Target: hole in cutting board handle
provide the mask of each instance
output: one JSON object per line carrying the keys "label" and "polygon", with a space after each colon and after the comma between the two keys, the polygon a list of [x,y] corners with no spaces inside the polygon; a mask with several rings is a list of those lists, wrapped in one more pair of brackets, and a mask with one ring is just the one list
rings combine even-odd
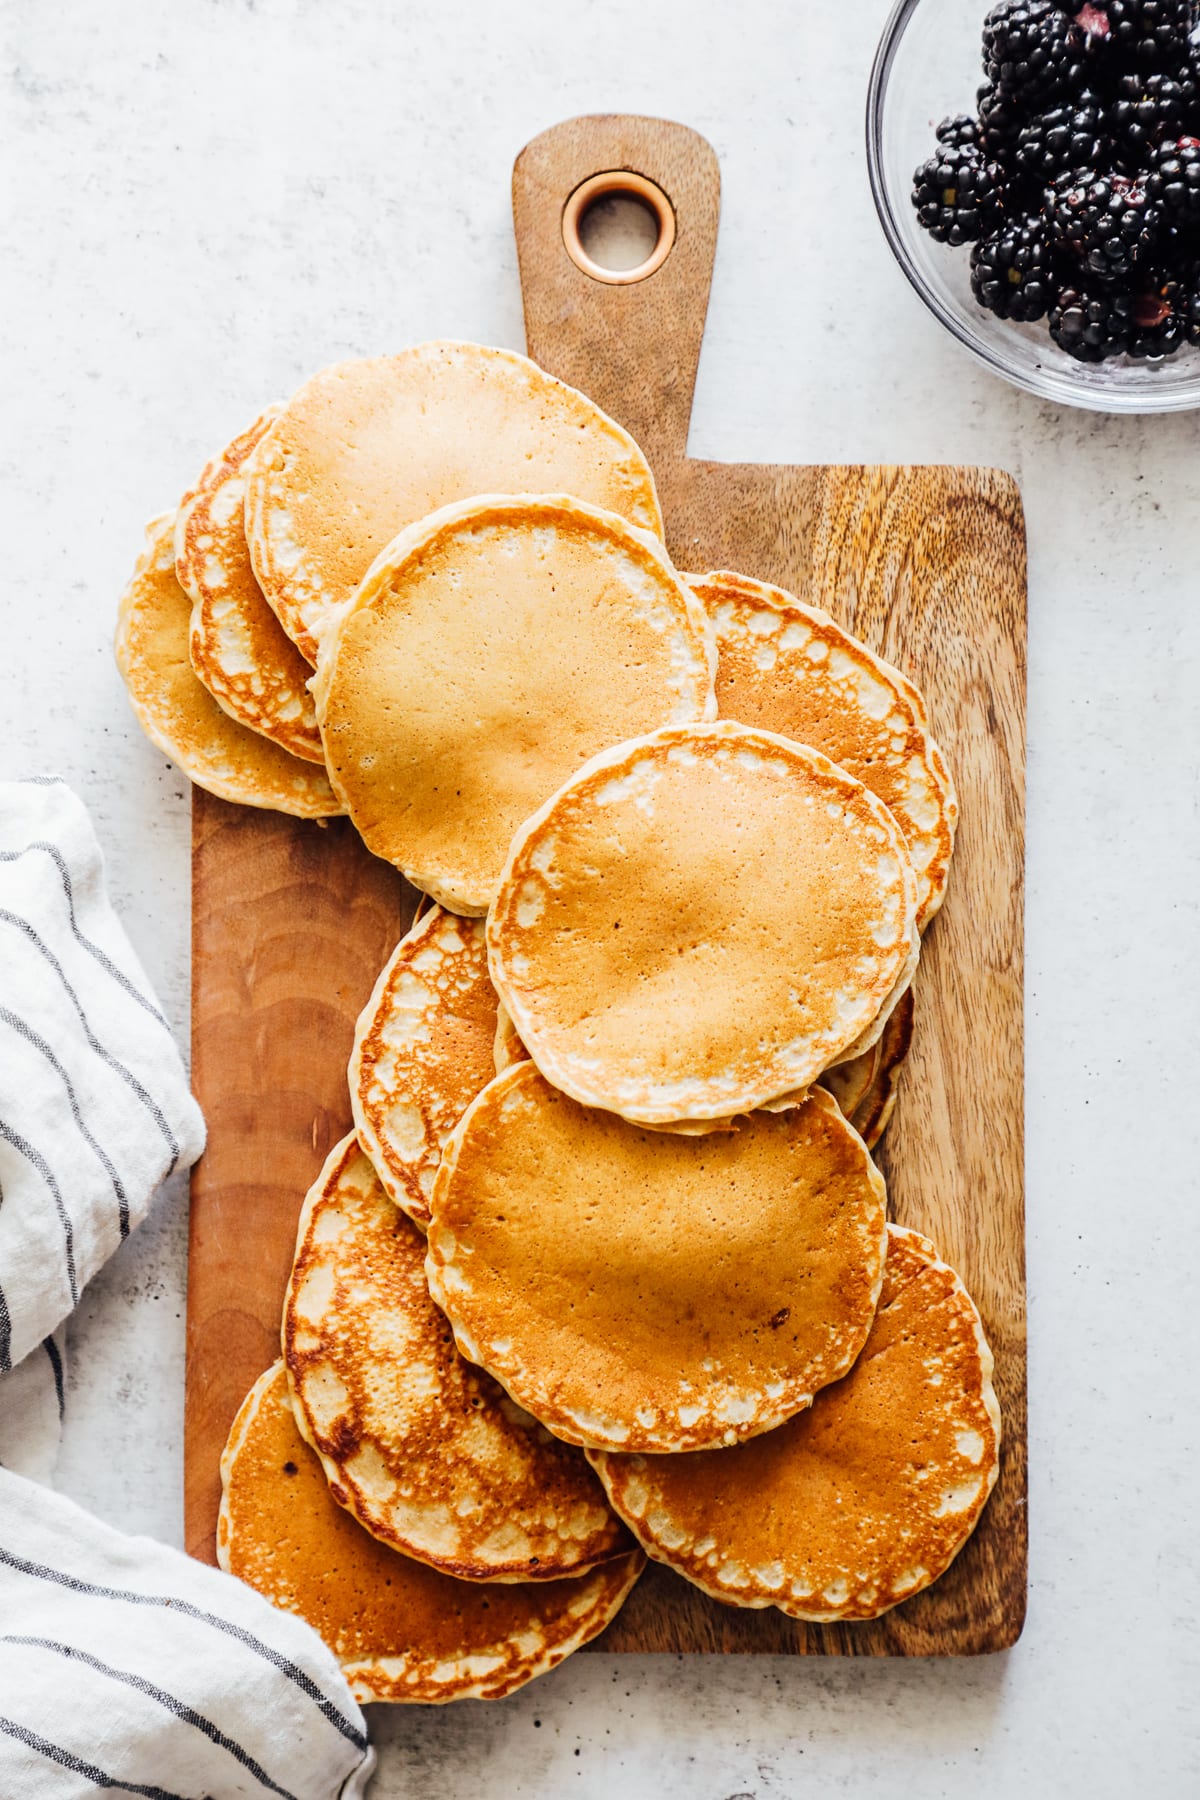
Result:
{"label": "hole in cutting board handle", "polygon": [[650,179],[627,171],[610,171],[589,177],[574,190],[564,208],[562,223],[563,243],[573,262],[592,279],[614,285],[629,285],[646,279],[662,266],[674,245],[676,230],[675,213],[665,193]]}

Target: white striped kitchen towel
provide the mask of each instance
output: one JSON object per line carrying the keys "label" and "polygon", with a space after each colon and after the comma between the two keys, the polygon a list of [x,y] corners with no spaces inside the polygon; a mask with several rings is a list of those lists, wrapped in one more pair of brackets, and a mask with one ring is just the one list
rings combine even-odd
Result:
{"label": "white striped kitchen towel", "polygon": [[354,1800],[364,1794],[375,1764],[363,1718],[332,1655],[305,1622],[275,1609],[243,1583],[145,1538],[126,1536],[93,1518],[65,1498],[0,1469],[0,1794],[7,1800],[80,1800],[103,1789],[153,1800]]}
{"label": "white striped kitchen towel", "polygon": [[334,1657],[305,1622],[275,1609],[244,1584],[147,1539],[126,1536],[23,1476],[47,1476],[57,1448],[63,1397],[62,1322],[88,1280],[142,1218],[161,1179],[198,1156],[205,1132],[178,1051],[149,983],[107,900],[99,847],[83,804],[56,778],[0,782],[0,1614],[0,1800],[75,1800],[103,1790],[155,1800],[240,1800],[244,1795],[286,1800],[349,1800],[363,1794],[375,1764],[363,1719]]}
{"label": "white striped kitchen towel", "polygon": [[171,1170],[192,1164],[203,1146],[204,1126],[171,1031],[106,894],[101,852],[86,809],[65,783],[51,776],[0,782],[0,1464],[44,1478],[56,1447],[62,1394],[61,1342],[52,1335],[74,1307],[84,1286],[146,1213],[154,1191]]}

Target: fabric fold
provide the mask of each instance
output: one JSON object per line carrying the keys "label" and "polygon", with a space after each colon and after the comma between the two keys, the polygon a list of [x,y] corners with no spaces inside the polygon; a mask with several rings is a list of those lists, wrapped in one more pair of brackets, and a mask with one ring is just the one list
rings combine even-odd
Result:
{"label": "fabric fold", "polygon": [[66,784],[52,775],[0,782],[0,1463],[45,1478],[49,1473],[63,1393],[62,1344],[53,1336],[94,1274],[145,1216],[155,1190],[175,1168],[190,1166],[204,1145],[204,1127],[176,1044],[152,987],[108,900],[101,850],[86,809]]}
{"label": "fabric fold", "polygon": [[271,1606],[244,1584],[143,1537],[126,1536],[22,1478],[0,1469],[0,1793],[28,1800],[74,1800],[101,1787],[166,1800],[240,1800],[240,1796],[279,1796],[283,1800],[358,1800],[376,1764],[362,1716],[331,1653],[306,1623]]}

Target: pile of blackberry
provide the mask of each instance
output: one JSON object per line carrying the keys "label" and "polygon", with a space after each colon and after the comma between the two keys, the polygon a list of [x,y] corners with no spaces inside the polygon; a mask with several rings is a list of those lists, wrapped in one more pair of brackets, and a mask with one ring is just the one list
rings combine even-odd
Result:
{"label": "pile of blackberry", "polygon": [[1200,341],[1200,0],[999,0],[983,23],[984,85],[978,91],[976,113],[947,117],[937,129],[935,153],[914,172],[913,202],[920,224],[941,243],[971,246],[971,286],[978,304],[1002,318],[1031,322],[1045,318],[1055,343],[1079,361],[1098,362],[1120,355],[1159,360]]}

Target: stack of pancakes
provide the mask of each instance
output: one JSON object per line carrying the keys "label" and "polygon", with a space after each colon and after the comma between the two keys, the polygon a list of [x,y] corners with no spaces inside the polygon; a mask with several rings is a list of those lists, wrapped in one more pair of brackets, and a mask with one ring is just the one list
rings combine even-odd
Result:
{"label": "stack of pancakes", "polygon": [[583,396],[508,352],[442,342],[325,370],[212,459],[175,514],[158,520],[121,606],[117,657],[146,732],[198,783],[227,798],[317,818],[340,812],[432,902],[388,960],[359,1022],[348,1078],[355,1132],[335,1148],[303,1205],[277,1363],[245,1399],[223,1459],[221,1563],[323,1632],[361,1698],[424,1701],[507,1694],[604,1629],[651,1555],[722,1601],[820,1621],[871,1619],[936,1580],[973,1531],[997,1475],[1000,1426],[989,1351],[973,1301],[926,1237],[893,1224],[871,1150],[886,1125],[910,1037],[921,937],[945,896],[958,809],[919,691],[823,612],[766,583],[726,571],[681,575],[667,557],[652,473],[631,437]]}

